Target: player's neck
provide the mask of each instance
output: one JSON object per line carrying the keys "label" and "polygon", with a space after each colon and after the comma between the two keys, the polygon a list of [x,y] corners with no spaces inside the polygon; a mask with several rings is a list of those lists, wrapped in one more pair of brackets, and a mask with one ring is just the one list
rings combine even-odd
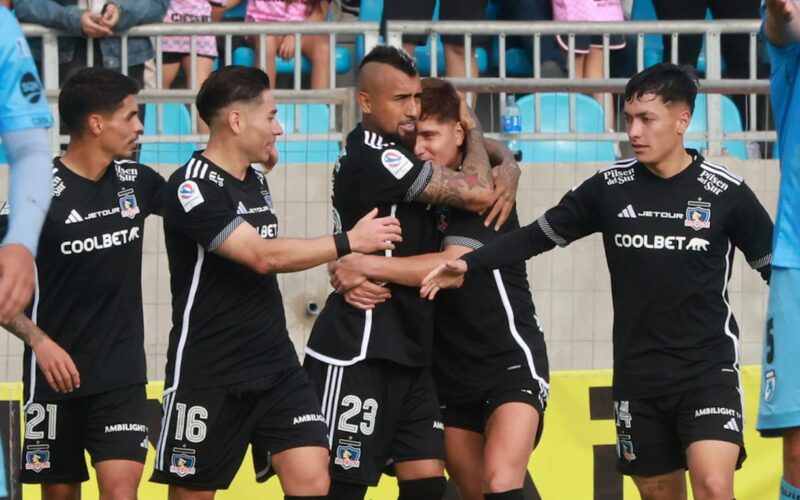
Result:
{"label": "player's neck", "polygon": [[692,156],[682,147],[675,151],[667,157],[658,162],[644,164],[653,174],[664,179],[668,179],[680,173],[690,166],[693,160]]}
{"label": "player's neck", "polygon": [[219,139],[214,137],[210,137],[208,144],[202,155],[220,168],[239,180],[243,180],[251,162],[238,148],[233,145],[229,145]]}
{"label": "player's neck", "polygon": [[115,157],[104,152],[100,149],[78,141],[71,141],[68,146],[66,152],[61,156],[60,161],[74,173],[89,180],[96,181],[102,177]]}

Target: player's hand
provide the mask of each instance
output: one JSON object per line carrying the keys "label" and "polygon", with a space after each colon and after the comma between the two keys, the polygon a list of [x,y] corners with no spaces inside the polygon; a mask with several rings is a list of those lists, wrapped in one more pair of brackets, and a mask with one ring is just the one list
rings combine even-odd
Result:
{"label": "player's hand", "polygon": [[0,322],[6,323],[12,321],[30,302],[34,289],[34,257],[25,245],[11,243],[0,247]]}
{"label": "player's hand", "polygon": [[358,286],[346,291],[343,296],[348,304],[358,309],[365,310],[371,310],[378,304],[382,303],[391,298],[391,293],[390,289],[367,280]]}
{"label": "player's hand", "polygon": [[343,293],[367,281],[368,277],[362,272],[362,254],[355,253],[343,257],[337,260],[332,267],[332,273],[330,277],[330,285],[339,293]]}
{"label": "player's hand", "polygon": [[277,52],[280,58],[286,60],[290,60],[294,58],[295,52],[295,40],[294,35],[284,35],[278,47]]}
{"label": "player's hand", "polygon": [[101,16],[85,10],[81,15],[80,20],[80,26],[82,31],[87,37],[96,38],[104,37],[113,35],[113,31],[108,27],[104,23]]}
{"label": "player's hand", "polygon": [[459,120],[465,128],[469,130],[474,129],[479,126],[479,122],[474,112],[467,102],[465,97],[459,93],[460,99]]}
{"label": "player's hand", "polygon": [[106,3],[103,8],[101,16],[101,21],[103,25],[112,30],[118,23],[120,19],[120,11],[117,5],[110,3]]}
{"label": "player's hand", "polygon": [[792,0],[767,0],[766,5],[768,13],[768,17],[773,18],[778,22],[783,23],[787,23],[791,21],[794,10],[791,4]]}
{"label": "player's hand", "polygon": [[350,243],[351,251],[366,254],[381,250],[392,250],[395,248],[394,243],[402,241],[400,224],[398,219],[390,216],[388,217],[377,218],[378,209],[374,208],[368,214],[361,218],[351,230],[346,232]]}
{"label": "player's hand", "polygon": [[494,185],[494,193],[495,199],[489,213],[484,221],[484,225],[488,227],[495,221],[494,230],[499,230],[509,217],[515,204],[519,180],[521,171],[517,163],[515,162],[504,162],[492,169],[492,173]]}
{"label": "player's hand", "polygon": [[468,270],[466,262],[460,259],[458,259],[441,264],[431,271],[422,281],[420,289],[420,296],[433,301],[439,290],[449,288],[458,288],[463,284],[464,276]]}
{"label": "player's hand", "polygon": [[80,387],[80,378],[79,373],[72,359],[68,353],[51,339],[44,335],[31,347],[35,354],[37,363],[51,388],[58,393],[69,393]]}

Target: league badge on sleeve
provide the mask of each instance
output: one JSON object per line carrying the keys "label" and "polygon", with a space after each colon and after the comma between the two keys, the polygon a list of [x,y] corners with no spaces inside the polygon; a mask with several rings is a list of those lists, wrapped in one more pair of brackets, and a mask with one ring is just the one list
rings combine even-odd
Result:
{"label": "league badge on sleeve", "polygon": [[197,206],[203,203],[204,199],[198,185],[194,181],[188,180],[179,185],[177,193],[179,200],[184,209],[187,213]]}
{"label": "league badge on sleeve", "polygon": [[709,228],[711,212],[710,208],[711,204],[709,203],[699,201],[695,202],[690,201],[687,208],[684,223],[685,227],[690,227],[696,231]]}
{"label": "league badge on sleeve", "polygon": [[381,161],[383,165],[396,179],[400,179],[406,175],[410,171],[413,166],[412,160],[410,160],[398,150],[394,149],[386,149],[381,156]]}
{"label": "league badge on sleeve", "polygon": [[140,210],[133,190],[126,190],[119,193],[120,215],[125,218],[134,219],[136,215],[140,213]]}

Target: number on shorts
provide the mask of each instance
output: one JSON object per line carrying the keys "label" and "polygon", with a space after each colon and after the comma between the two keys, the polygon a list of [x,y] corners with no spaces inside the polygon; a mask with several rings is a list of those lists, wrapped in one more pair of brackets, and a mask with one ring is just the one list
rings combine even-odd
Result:
{"label": "number on shorts", "polygon": [[57,409],[57,405],[53,404],[47,404],[46,408],[39,403],[32,403],[25,412],[31,417],[27,419],[25,427],[25,439],[39,440],[44,438],[44,432],[35,430],[38,425],[47,417],[47,439],[52,440],[56,439]]}
{"label": "number on shorts", "polygon": [[193,443],[200,443],[205,439],[207,432],[207,427],[203,420],[208,418],[208,412],[203,406],[193,406],[187,409],[186,405],[182,403],[176,403],[176,409],[178,413],[176,424],[175,440],[182,441],[185,435],[186,440]]}
{"label": "number on shorts", "polygon": [[[360,430],[363,435],[371,435],[375,427],[375,421],[378,409],[378,404],[375,399],[369,398],[362,402],[358,396],[352,395],[347,395],[342,400],[341,405],[350,408],[342,413],[339,419],[338,425],[338,429],[350,433],[356,433]],[[363,413],[362,422],[359,424],[350,423],[349,420],[361,413],[363,408]]]}
{"label": "number on shorts", "polygon": [[621,427],[623,425],[620,423],[624,422],[626,428],[631,428],[632,417],[629,411],[629,401],[615,401],[614,404],[616,419],[616,425]]}

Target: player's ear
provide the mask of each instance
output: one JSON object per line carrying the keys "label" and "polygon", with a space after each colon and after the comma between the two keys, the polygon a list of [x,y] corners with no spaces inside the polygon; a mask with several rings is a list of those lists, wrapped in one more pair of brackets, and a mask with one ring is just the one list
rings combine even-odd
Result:
{"label": "player's ear", "polygon": [[102,132],[103,128],[103,117],[98,114],[90,114],[87,119],[87,130],[94,135],[98,135]]}
{"label": "player's ear", "polygon": [[456,143],[459,148],[464,144],[465,136],[465,130],[463,126],[460,121],[456,122],[455,129],[456,139]]}
{"label": "player's ear", "polygon": [[368,114],[372,113],[371,108],[371,103],[370,98],[368,93],[364,91],[359,91],[357,94],[357,100],[360,107],[363,113],[367,113]]}
{"label": "player's ear", "polygon": [[237,109],[231,109],[227,111],[227,119],[228,125],[230,129],[233,133],[237,135],[241,133],[242,129],[242,125],[243,119],[241,110]]}
{"label": "player's ear", "polygon": [[684,135],[690,126],[692,115],[688,108],[684,108],[680,113],[678,117],[678,131],[679,135]]}

